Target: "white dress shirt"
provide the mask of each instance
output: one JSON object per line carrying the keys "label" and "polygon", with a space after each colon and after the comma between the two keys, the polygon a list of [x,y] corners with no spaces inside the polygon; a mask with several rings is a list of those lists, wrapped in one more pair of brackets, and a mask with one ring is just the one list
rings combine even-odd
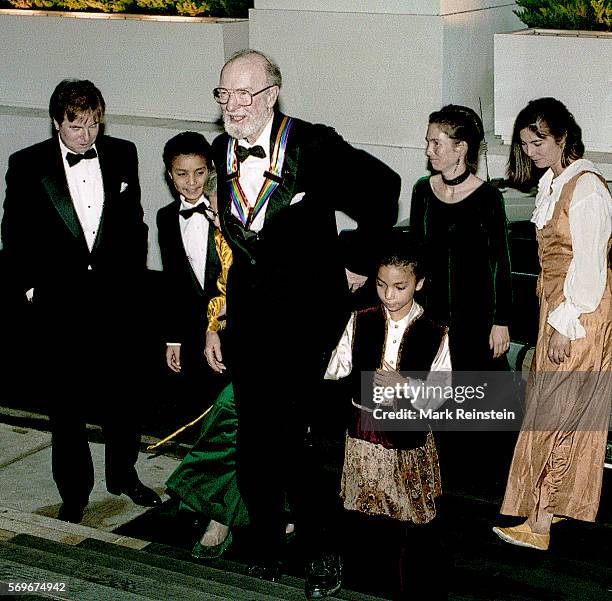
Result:
{"label": "white dress shirt", "polygon": [[[265,180],[264,172],[270,170],[270,142],[273,118],[271,117],[261,134],[253,144],[249,144],[246,139],[239,140],[239,145],[248,148],[259,145],[263,148],[266,154],[265,158],[259,158],[251,155],[239,164],[239,172],[240,170],[239,182],[245,194],[247,200],[250,206],[254,206],[261,188]],[[249,229],[258,232],[261,230],[264,224],[267,207],[267,203],[253,221]],[[237,211],[232,203],[232,215],[239,216]]]}
{"label": "white dress shirt", "polygon": [[66,159],[66,155],[72,152],[64,144],[58,135],[67,182],[75,210],[85,236],[89,250],[92,250],[98,232],[104,204],[104,191],[101,171],[98,157],[91,159],[82,160],[74,166],[70,166]]}
{"label": "white dress shirt", "polygon": [[[572,340],[586,337],[586,332],[579,320],[580,314],[593,312],[599,305],[606,285],[607,269],[607,246],[612,230],[612,199],[609,192],[595,175],[587,174],[579,178],[569,207],[569,221],[573,256],[564,283],[564,302],[551,310],[546,321],[554,328]],[[564,184],[581,171],[592,171],[600,173],[593,163],[585,159],[580,159],[570,164],[556,179],[550,168],[540,180],[532,220],[538,229],[542,229],[552,217],[556,203],[559,199]]]}
{"label": "white dress shirt", "polygon": [[[179,223],[183,245],[188,259],[199,283],[202,288],[204,287],[204,279],[206,267],[208,238],[210,224],[205,215],[196,212],[187,219],[179,215]],[[210,205],[208,199],[203,195],[194,204],[187,202],[182,195],[180,210],[193,208],[201,204],[205,204],[208,208]]]}

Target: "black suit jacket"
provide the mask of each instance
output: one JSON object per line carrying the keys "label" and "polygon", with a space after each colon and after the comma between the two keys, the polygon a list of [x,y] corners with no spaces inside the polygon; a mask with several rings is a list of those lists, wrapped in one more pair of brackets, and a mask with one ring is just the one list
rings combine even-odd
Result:
{"label": "black suit jacket", "polygon": [[[369,275],[381,238],[396,222],[400,182],[398,174],[374,157],[351,146],[331,128],[295,119],[289,135],[281,182],[268,202],[264,226],[257,235],[240,227],[231,213],[227,179],[226,156],[229,138],[225,133],[215,139],[213,147],[218,176],[218,197],[222,230],[234,253],[234,262],[229,273],[227,311],[228,327],[235,332],[234,340],[242,347],[254,343],[249,353],[256,352],[258,340],[272,341],[279,354],[286,353],[285,346],[326,354],[336,345],[349,314],[349,294],[344,269]],[[338,237],[335,216],[336,209],[355,219],[358,227],[349,245],[341,245]],[[270,144],[273,145],[283,114],[277,113],[274,117]],[[304,193],[300,201],[295,196]]]}
{"label": "black suit jacket", "polygon": [[[4,250],[14,291],[23,298],[27,289],[34,288],[34,305],[43,311],[45,318],[41,321],[53,336],[76,335],[87,327],[87,334],[81,333],[81,339],[97,339],[106,334],[113,336],[120,335],[124,326],[133,323],[143,296],[141,288],[146,267],[147,245],[147,227],[143,220],[136,148],[133,143],[100,134],[96,141],[104,189],[104,204],[97,237],[90,253],[70,195],[58,141],[55,137],[17,152],[9,158],[2,230]],[[96,328],[86,326],[95,322]]]}
{"label": "black suit jacket", "polygon": [[201,286],[187,257],[181,235],[179,218],[180,201],[176,200],[158,211],[157,217],[158,240],[163,265],[164,299],[164,336],[166,342],[178,342],[194,346],[199,350],[203,348],[207,320],[206,315],[208,303],[211,297],[218,294],[216,283],[220,270],[220,263],[216,252],[214,240],[214,225],[210,225],[208,234],[207,253],[204,287]]}

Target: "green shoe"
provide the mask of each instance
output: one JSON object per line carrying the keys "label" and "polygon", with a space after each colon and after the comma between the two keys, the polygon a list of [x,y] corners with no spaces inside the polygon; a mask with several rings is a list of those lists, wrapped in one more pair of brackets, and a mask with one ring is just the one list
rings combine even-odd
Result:
{"label": "green shoe", "polygon": [[229,530],[226,538],[219,544],[211,546],[206,546],[201,544],[200,539],[196,542],[191,552],[191,556],[196,559],[212,559],[221,557],[225,551],[230,545],[232,541],[232,534]]}

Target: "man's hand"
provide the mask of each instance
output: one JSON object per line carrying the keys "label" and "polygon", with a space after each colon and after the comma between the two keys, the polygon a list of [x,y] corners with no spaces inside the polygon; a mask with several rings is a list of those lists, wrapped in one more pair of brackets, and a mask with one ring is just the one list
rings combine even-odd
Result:
{"label": "man's hand", "polygon": [[208,330],[206,333],[206,338],[204,354],[208,363],[212,370],[218,373],[222,373],[226,368],[222,361],[223,361],[221,350],[221,344],[219,335],[216,331]]}
{"label": "man's hand", "polygon": [[362,286],[364,285],[367,279],[367,276],[363,276],[355,273],[347,269],[345,269],[348,285],[351,292],[354,292]]}
{"label": "man's hand", "polygon": [[493,353],[493,358],[497,358],[504,354],[509,349],[510,341],[508,327],[506,326],[493,325],[490,332],[489,341],[489,346]]}
{"label": "man's hand", "polygon": [[571,340],[556,330],[555,330],[551,336],[548,347],[548,359],[557,365],[564,362],[565,358],[569,358],[571,353]]}
{"label": "man's hand", "polygon": [[166,361],[167,365],[170,369],[176,373],[179,373],[181,370],[181,364],[180,360],[181,346],[179,345],[167,345],[166,350]]}

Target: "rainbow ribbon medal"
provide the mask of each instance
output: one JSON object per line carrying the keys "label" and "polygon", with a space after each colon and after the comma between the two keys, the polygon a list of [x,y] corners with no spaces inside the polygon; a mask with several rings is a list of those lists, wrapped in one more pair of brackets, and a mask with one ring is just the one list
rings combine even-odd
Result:
{"label": "rainbow ribbon medal", "polygon": [[254,220],[265,205],[282,180],[281,174],[284,162],[288,137],[293,121],[291,117],[285,116],[280,125],[273,148],[269,171],[264,172],[265,178],[254,205],[251,207],[239,182],[239,165],[235,153],[235,148],[239,141],[235,138],[230,138],[227,153],[227,176],[230,187],[230,199],[243,226],[248,230]]}

